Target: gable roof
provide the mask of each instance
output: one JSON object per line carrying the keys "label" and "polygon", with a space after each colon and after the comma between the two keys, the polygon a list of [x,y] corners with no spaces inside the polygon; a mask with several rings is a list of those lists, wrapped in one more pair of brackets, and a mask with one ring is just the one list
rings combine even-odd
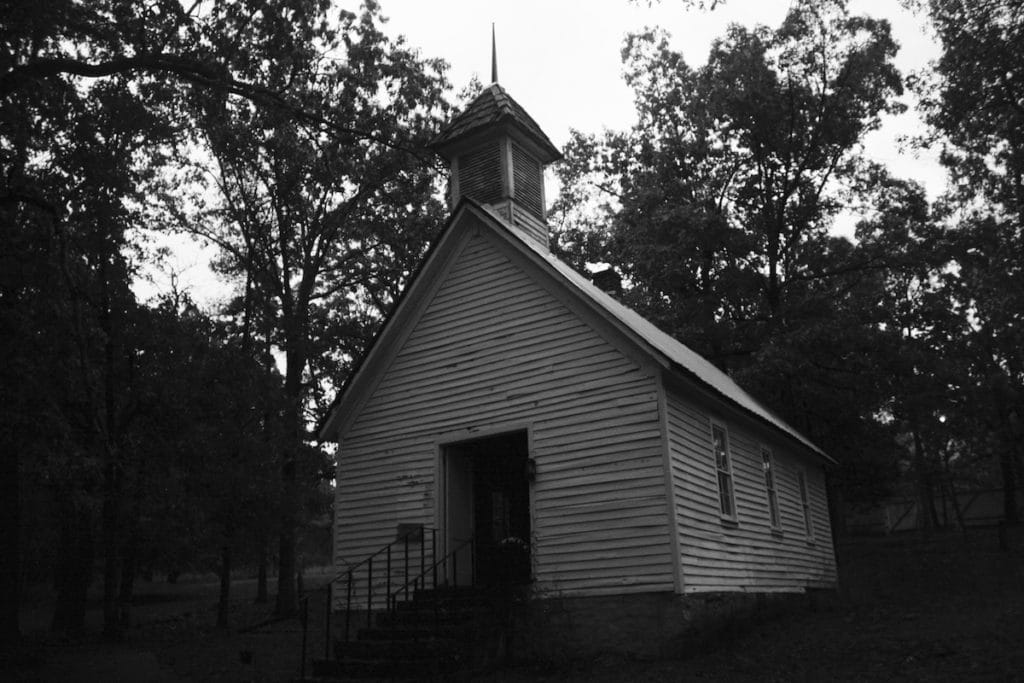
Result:
{"label": "gable roof", "polygon": [[825,452],[735,383],[731,378],[708,361],[603,291],[588,279],[545,250],[518,227],[491,210],[466,196],[459,203],[441,234],[433,244],[361,361],[353,370],[318,430],[321,439],[328,439],[328,431],[336,424],[343,404],[352,405],[351,391],[356,380],[374,369],[367,369],[381,355],[378,343],[386,335],[397,334],[395,318],[408,316],[410,294],[419,287],[424,272],[446,256],[441,252],[450,251],[455,242],[451,237],[452,229],[469,212],[522,252],[581,302],[623,332],[660,364],[682,377],[693,381],[759,421],[791,438],[830,463],[836,463]]}
{"label": "gable roof", "polygon": [[451,121],[434,137],[429,146],[434,149],[439,150],[486,129],[494,129],[506,124],[510,124],[518,129],[535,143],[549,158],[543,161],[547,163],[563,158],[561,154],[540,127],[518,103],[498,83],[493,83],[482,90],[480,94],[458,115]]}

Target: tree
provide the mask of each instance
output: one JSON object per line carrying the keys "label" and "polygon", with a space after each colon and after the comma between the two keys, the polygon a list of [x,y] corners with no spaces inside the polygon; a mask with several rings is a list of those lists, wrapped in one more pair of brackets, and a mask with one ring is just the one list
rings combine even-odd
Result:
{"label": "tree", "polygon": [[950,281],[951,235],[927,201],[923,188],[914,183],[893,178],[882,168],[873,168],[864,179],[864,193],[872,208],[871,214],[860,221],[856,229],[857,251],[864,255],[863,260],[877,264],[863,301],[873,311],[878,329],[878,351],[872,357],[884,402],[878,409],[879,419],[893,428],[893,441],[902,446],[895,453],[908,452],[906,465],[912,475],[924,526],[927,530],[940,523],[933,499],[936,492],[951,488],[950,459],[964,454],[955,430],[965,423],[951,418],[966,411],[966,403],[958,399],[969,375],[962,342],[967,333],[967,322],[956,314]]}
{"label": "tree", "polygon": [[[48,440],[35,433],[28,440],[36,444],[35,462],[14,461],[14,470],[38,474],[53,487],[63,526],[58,548],[56,629],[79,631],[94,549],[93,520],[99,514],[100,546],[104,560],[105,614],[109,632],[118,630],[116,595],[120,550],[123,453],[135,407],[132,385],[133,358],[130,350],[135,300],[129,288],[132,266],[127,232],[140,216],[140,188],[159,166],[157,159],[141,160],[139,152],[166,139],[168,130],[121,81],[111,79],[81,94],[71,83],[55,82],[40,90],[20,91],[8,98],[0,126],[4,175],[3,208],[9,221],[13,261],[26,258],[41,270],[32,273],[16,268],[4,294],[12,310],[25,351],[47,353],[25,364],[16,388],[38,386],[34,393],[46,397],[48,426],[67,440],[62,449],[38,449]],[[49,319],[24,313],[24,306],[48,305]],[[65,343],[32,344],[45,331],[58,334]],[[51,366],[66,374],[54,376]],[[48,280],[34,279],[43,272]]]}
{"label": "tree", "polygon": [[[222,90],[196,93],[192,103],[203,143],[216,161],[212,177],[220,199],[210,211],[187,221],[188,229],[217,244],[223,251],[221,268],[244,279],[247,297],[266,324],[267,343],[280,349],[285,359],[283,428],[287,443],[280,457],[282,487],[277,612],[284,614],[295,612],[295,536],[302,488],[314,486],[324,465],[302,461],[309,426],[316,418],[308,412],[327,386],[339,386],[344,372],[394,298],[441,221],[432,165],[407,150],[423,149],[444,108],[441,97],[447,87],[440,62],[422,60],[402,43],[381,33],[379,9],[369,4],[360,15],[344,11],[336,28],[324,18],[324,5],[307,14],[280,7],[277,13],[264,9],[261,20],[228,32],[240,41],[225,48],[246,58],[236,62],[238,78],[289,89],[308,107],[328,111],[369,135],[340,136],[280,110],[258,109]],[[225,12],[223,21],[241,21],[231,12]],[[279,23],[288,24],[292,33],[280,34]],[[284,52],[290,56],[286,63],[275,58]]]}
{"label": "tree", "polygon": [[[878,126],[882,114],[900,111],[901,79],[891,61],[897,50],[885,21],[848,14],[844,2],[797,2],[778,29],[732,27],[713,46],[706,66],[693,70],[669,45],[666,35],[652,32],[629,36],[623,51],[627,81],[635,92],[639,122],[632,130],[598,138],[575,134],[559,176],[565,191],[556,208],[568,225],[555,248],[584,250],[574,261],[606,261],[622,272],[630,286],[626,300],[775,406],[799,427],[839,455],[851,446],[851,436],[871,429],[870,415],[882,398],[873,390],[867,351],[877,348],[875,321],[863,315],[863,274],[878,266],[845,239],[833,237],[829,230],[844,193],[854,192],[864,168],[859,146],[864,134]],[[599,207],[600,218],[578,223],[579,207]]]}
{"label": "tree", "polygon": [[168,550],[166,537],[184,538],[187,548],[176,548],[165,561],[180,569],[188,563],[199,569],[216,569],[222,581],[217,624],[227,626],[231,568],[240,560],[255,561],[260,548],[252,543],[269,523],[277,488],[272,453],[276,445],[267,438],[267,418],[281,409],[281,382],[277,372],[267,372],[263,360],[243,344],[244,340],[200,312],[190,301],[166,299],[145,315],[149,333],[140,353],[146,361],[139,367],[149,391],[150,407],[137,435],[139,469],[132,489],[135,499],[138,540],[136,558]]}
{"label": "tree", "polygon": [[956,301],[959,313],[970,323],[966,340],[971,351],[978,391],[975,397],[990,408],[982,427],[991,437],[1003,477],[1005,518],[1012,523],[1020,521],[1016,494],[1024,469],[1024,450],[1021,445],[1021,417],[1024,413],[1024,229],[1024,77],[1024,14],[1017,0],[974,3],[957,0],[932,0],[926,4],[928,15],[943,47],[932,77],[919,83],[926,117],[943,149],[942,160],[957,187],[948,199],[951,224],[955,224]]}
{"label": "tree", "polygon": [[[112,77],[130,79],[160,91],[164,85],[163,96],[184,86],[228,92],[261,107],[274,109],[308,125],[319,126],[338,135],[362,137],[371,136],[373,131],[357,129],[328,109],[310,109],[284,85],[278,89],[261,82],[239,78],[232,61],[246,57],[237,51],[247,29],[256,26],[279,47],[299,49],[290,39],[292,28],[287,21],[274,20],[283,17],[323,16],[330,4],[325,0],[299,0],[274,9],[262,0],[181,3],[177,0],[163,0],[142,4],[121,0],[94,0],[84,3],[73,0],[56,0],[42,5],[28,0],[13,0],[6,12],[0,51],[0,100],[9,100],[33,89],[74,79],[100,79]],[[29,196],[13,191],[3,196],[6,201],[28,201]]]}
{"label": "tree", "polygon": [[[94,554],[103,556],[105,619],[112,635],[122,626],[135,565],[147,552],[143,521],[163,500],[148,488],[143,465],[154,450],[174,456],[174,448],[215,448],[218,429],[189,430],[191,443],[149,440],[137,428],[143,406],[168,398],[149,383],[175,363],[148,347],[155,320],[129,292],[137,228],[159,229],[184,213],[178,177],[161,175],[171,151],[199,140],[218,152],[225,198],[244,201],[252,182],[271,178],[275,235],[249,226],[225,253],[224,268],[247,273],[238,354],[261,361],[264,379],[274,380],[273,351],[283,348],[291,373],[286,382],[292,400],[286,409],[263,407],[260,447],[248,440],[252,453],[264,452],[286,430],[292,438],[278,463],[284,477],[283,510],[294,508],[294,480],[323,476],[321,460],[304,467],[302,439],[310,405],[321,405],[392,298],[440,213],[424,165],[415,158],[440,104],[442,64],[425,61],[378,31],[379,11],[371,2],[361,18],[347,12],[335,21],[325,0],[188,3],[166,0],[143,4],[113,0],[30,3],[19,0],[7,7],[0,21],[0,204],[13,247],[3,293],[4,330],[11,330],[11,387],[17,396],[39,395],[53,404],[48,412],[21,411],[5,417],[0,435],[18,456],[2,461],[15,486],[10,500],[19,500],[18,484],[27,476],[70,487],[55,494],[68,523],[60,544],[58,625],[79,629]],[[292,512],[282,529],[283,611],[295,609]],[[17,632],[17,580],[4,610],[4,634]],[[263,207],[225,203],[215,219],[228,226],[242,205],[264,218]],[[17,551],[18,515],[10,514],[3,538]],[[250,125],[264,125],[257,144],[232,149],[232,139],[246,142]],[[172,514],[164,517],[189,532],[198,518]],[[189,496],[191,472],[181,463],[178,492]],[[34,315],[31,305],[50,304],[52,318]],[[160,196],[168,212],[153,212],[150,199]],[[307,171],[321,184],[305,193]],[[18,572],[16,551],[4,575]],[[226,508],[203,512],[225,521]],[[245,155],[260,148],[273,150],[261,158]],[[49,346],[33,342],[48,329]],[[247,236],[279,240],[246,244]],[[83,379],[68,388],[65,376]],[[182,402],[188,387],[176,383]],[[308,234],[306,219],[318,221]]]}

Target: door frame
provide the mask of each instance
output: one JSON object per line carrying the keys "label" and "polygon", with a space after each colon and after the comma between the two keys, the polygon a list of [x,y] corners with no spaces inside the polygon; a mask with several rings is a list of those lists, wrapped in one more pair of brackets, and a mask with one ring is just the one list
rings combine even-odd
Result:
{"label": "door frame", "polygon": [[[447,449],[458,445],[501,436],[525,432],[527,447],[526,457],[530,461],[534,461],[534,430],[532,421],[526,422],[518,422],[499,423],[478,428],[474,427],[442,433],[434,439],[435,458],[434,477],[435,484],[434,517],[434,526],[438,531],[440,537],[435,561],[449,552],[450,543],[448,525],[448,460]],[[537,573],[537,553],[533,540],[536,533],[535,498],[535,479],[531,476],[528,480],[529,521],[531,538],[527,539],[530,544],[530,577],[535,577]],[[475,528],[471,531],[475,536]]]}

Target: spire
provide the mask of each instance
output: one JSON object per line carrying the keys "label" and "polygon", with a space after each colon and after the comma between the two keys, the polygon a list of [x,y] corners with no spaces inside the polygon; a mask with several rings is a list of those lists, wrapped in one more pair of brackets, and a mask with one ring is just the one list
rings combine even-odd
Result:
{"label": "spire", "polygon": [[495,29],[495,25],[492,21],[492,59],[491,82],[496,83],[498,82],[497,59]]}

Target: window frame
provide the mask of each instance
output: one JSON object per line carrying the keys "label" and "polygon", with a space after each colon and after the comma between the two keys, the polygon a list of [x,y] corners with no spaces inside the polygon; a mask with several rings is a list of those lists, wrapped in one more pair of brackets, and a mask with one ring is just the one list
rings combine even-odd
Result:
{"label": "window frame", "polygon": [[765,488],[768,506],[768,517],[769,525],[772,531],[782,533],[781,509],[779,505],[776,475],[776,465],[772,448],[762,443],[760,449]]}
{"label": "window frame", "polygon": [[798,492],[800,496],[800,500],[804,521],[804,527],[807,541],[812,544],[815,538],[813,520],[810,507],[810,494],[805,469],[798,469],[797,476]]}
{"label": "window frame", "polygon": [[[718,490],[718,508],[719,516],[722,521],[735,524],[738,520],[735,495],[735,481],[728,429],[724,423],[710,419],[710,439],[711,453],[715,470],[716,486]],[[724,456],[726,468],[722,469],[719,463],[719,455],[716,444],[715,433],[716,429],[721,431]],[[727,487],[727,492],[722,491],[723,476]],[[723,510],[723,504],[728,501],[729,511]]]}

